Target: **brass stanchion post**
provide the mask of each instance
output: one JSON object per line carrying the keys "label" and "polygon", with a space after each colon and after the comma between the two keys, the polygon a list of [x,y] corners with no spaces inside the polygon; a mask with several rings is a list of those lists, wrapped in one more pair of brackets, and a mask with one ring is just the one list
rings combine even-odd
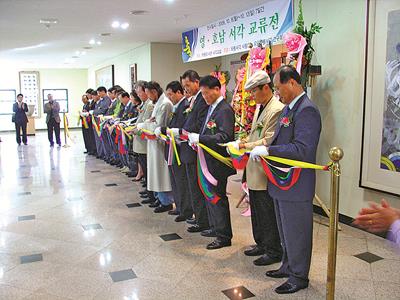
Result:
{"label": "brass stanchion post", "polygon": [[343,157],[344,154],[342,149],[337,147],[333,147],[329,152],[330,159],[332,160],[331,171],[331,203],[329,231],[329,240],[328,261],[327,280],[326,295],[326,299],[333,300],[335,296],[336,263],[337,248],[338,218],[339,196],[340,180],[341,170],[339,162]]}
{"label": "brass stanchion post", "polygon": [[66,131],[67,125],[65,112],[63,112],[63,116],[64,132],[64,145],[63,147],[65,148],[70,147],[67,142],[67,133]]}

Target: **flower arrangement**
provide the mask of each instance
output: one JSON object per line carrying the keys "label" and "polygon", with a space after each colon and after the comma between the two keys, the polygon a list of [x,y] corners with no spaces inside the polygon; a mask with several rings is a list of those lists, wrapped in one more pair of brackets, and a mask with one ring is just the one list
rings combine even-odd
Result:
{"label": "flower arrangement", "polygon": [[221,93],[224,98],[228,97],[227,96],[227,94],[226,87],[230,80],[230,72],[228,71],[220,71],[221,65],[220,63],[220,65],[216,66],[214,71],[209,74],[212,76],[213,76],[219,80],[221,85]]}

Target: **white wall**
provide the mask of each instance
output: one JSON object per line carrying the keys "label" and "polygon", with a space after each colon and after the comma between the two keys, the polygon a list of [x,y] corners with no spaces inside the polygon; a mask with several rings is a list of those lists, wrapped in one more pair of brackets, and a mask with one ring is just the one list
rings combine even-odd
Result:
{"label": "white wall", "polygon": [[129,66],[135,63],[137,64],[137,75],[139,80],[146,80],[146,81],[151,79],[151,57],[150,44],[148,43],[137,47],[127,52],[112,58],[106,60],[88,69],[88,77],[89,75],[88,83],[89,83],[88,87],[97,88],[95,81],[95,71],[103,67],[114,64],[114,74],[115,84],[119,85],[126,90],[130,92],[130,70]]}
{"label": "white wall", "polygon": [[215,69],[215,66],[221,64],[221,58],[216,58],[198,61],[187,63],[183,63],[181,53],[181,44],[167,43],[151,43],[151,70],[152,80],[158,81],[164,90],[168,83],[174,80],[179,80],[180,76],[187,70],[192,69],[197,71],[201,77],[210,73]]}
{"label": "white wall", "polygon": [[[70,126],[76,126],[76,121],[75,123],[77,113],[81,108],[82,104],[81,99],[82,94],[86,91],[88,76],[87,69],[24,69],[24,71],[38,71],[40,78],[40,89],[49,89],[64,88],[68,89],[69,105],[69,110]],[[19,69],[12,68],[10,65],[5,68],[2,68],[0,74],[0,89],[15,89],[19,94]],[[0,118],[0,131],[11,130],[15,129],[14,125],[11,121],[11,115],[2,115]],[[46,128],[45,117],[46,119],[46,114],[42,113],[40,118],[35,119],[35,129],[42,129]],[[42,91],[40,91],[40,109],[43,113]],[[10,107],[10,111],[12,111],[12,107]]]}
{"label": "white wall", "polygon": [[[400,200],[394,197],[364,189],[359,187],[361,148],[364,71],[364,66],[366,5],[364,0],[340,0],[332,1],[310,0],[303,0],[303,11],[305,23],[308,27],[312,22],[316,22],[324,28],[313,39],[313,44],[316,51],[312,63],[322,65],[322,75],[318,77],[316,86],[313,91],[313,99],[321,111],[323,126],[318,153],[318,162],[322,164],[329,161],[328,152],[331,147],[338,146],[343,147],[345,155],[342,164],[343,171],[341,179],[340,204],[340,213],[353,217],[357,214],[360,208],[368,205],[368,201],[379,201],[383,197],[389,200],[393,206],[400,207]],[[319,172],[317,183],[317,193],[325,203],[329,203],[329,174]],[[241,55],[233,55],[222,58],[223,70],[229,70],[231,61],[238,60]],[[298,0],[295,0],[295,13],[297,18]]]}

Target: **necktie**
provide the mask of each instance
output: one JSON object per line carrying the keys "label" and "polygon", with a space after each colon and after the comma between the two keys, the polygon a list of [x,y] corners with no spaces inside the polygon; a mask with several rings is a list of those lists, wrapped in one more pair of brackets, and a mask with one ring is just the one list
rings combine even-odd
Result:
{"label": "necktie", "polygon": [[210,118],[213,111],[213,106],[210,105],[208,111],[205,122],[203,126],[202,132],[200,133],[204,133],[205,130],[208,122]]}

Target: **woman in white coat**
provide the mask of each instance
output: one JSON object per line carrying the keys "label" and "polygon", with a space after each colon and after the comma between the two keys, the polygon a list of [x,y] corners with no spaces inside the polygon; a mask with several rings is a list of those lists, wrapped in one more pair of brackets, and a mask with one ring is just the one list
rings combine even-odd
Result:
{"label": "woman in white coat", "polygon": [[[147,143],[147,152],[148,160],[147,164],[148,176],[147,189],[150,191],[156,192],[160,203],[158,207],[155,208],[154,212],[159,213],[168,211],[172,209],[173,198],[167,162],[165,161],[164,154],[165,142],[158,139],[151,140],[149,139]],[[155,104],[154,109],[150,118],[144,122],[137,125],[137,129],[143,129],[154,132],[157,127],[163,127],[167,126],[169,120],[172,112],[173,106],[172,102],[165,96],[162,89],[158,83],[150,80],[145,86],[145,91],[150,100]]]}

